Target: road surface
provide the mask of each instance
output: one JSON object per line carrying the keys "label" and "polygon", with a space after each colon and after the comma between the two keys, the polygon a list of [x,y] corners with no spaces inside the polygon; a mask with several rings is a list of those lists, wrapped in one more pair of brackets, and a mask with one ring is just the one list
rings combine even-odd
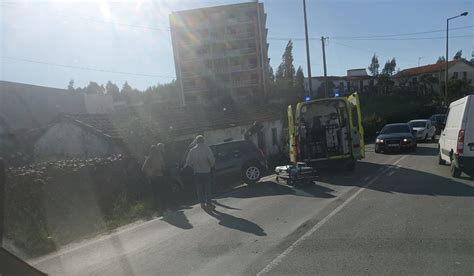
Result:
{"label": "road surface", "polygon": [[286,275],[383,274],[472,275],[474,270],[474,183],[470,178],[452,179],[449,175],[449,167],[437,165],[436,144],[421,144],[415,154],[374,154],[372,145],[367,147],[367,158],[358,164],[355,172],[325,173],[314,186],[296,189],[275,183],[270,177],[255,187],[242,187],[217,199],[217,210],[207,213],[195,205],[171,212],[164,217],[126,227],[114,233],[61,249],[59,252],[30,261],[35,267],[52,275],[160,275]]}

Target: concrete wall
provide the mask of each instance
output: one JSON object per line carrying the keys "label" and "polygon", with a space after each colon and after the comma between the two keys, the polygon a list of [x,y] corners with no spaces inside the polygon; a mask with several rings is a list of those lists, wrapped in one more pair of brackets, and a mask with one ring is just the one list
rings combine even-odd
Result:
{"label": "concrete wall", "polygon": [[[269,121],[261,122],[264,126],[262,130],[264,136],[265,150],[266,155],[277,154],[279,150],[283,145],[283,135],[282,137],[283,121],[281,120],[275,120],[273,121]],[[206,143],[209,145],[221,143],[227,140],[243,140],[245,132],[253,125],[248,123],[247,125],[243,125],[221,129],[204,131],[202,134],[206,137]],[[180,136],[178,140],[180,141],[193,139],[198,133],[194,134]],[[277,144],[273,146],[272,135],[272,129],[276,127],[277,135]],[[256,134],[250,138],[254,144],[258,146],[258,138]]]}
{"label": "concrete wall", "polygon": [[74,124],[66,122],[61,122],[50,127],[36,142],[34,148],[35,161],[55,160],[77,158],[105,157],[113,153],[120,153],[121,150],[101,136],[94,134]]}

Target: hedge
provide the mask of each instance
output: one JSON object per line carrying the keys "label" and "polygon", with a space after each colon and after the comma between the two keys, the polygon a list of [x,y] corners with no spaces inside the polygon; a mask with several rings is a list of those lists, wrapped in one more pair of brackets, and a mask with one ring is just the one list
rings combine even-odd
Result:
{"label": "hedge", "polygon": [[149,189],[140,170],[140,164],[131,158],[123,156],[115,156],[107,158],[98,158],[86,160],[73,160],[39,163],[28,166],[15,168],[8,168],[6,172],[5,203],[5,237],[13,241],[14,245],[30,256],[42,254],[52,251],[59,245],[65,244],[73,240],[109,229],[128,222],[132,219],[149,215],[144,195],[149,194]]}

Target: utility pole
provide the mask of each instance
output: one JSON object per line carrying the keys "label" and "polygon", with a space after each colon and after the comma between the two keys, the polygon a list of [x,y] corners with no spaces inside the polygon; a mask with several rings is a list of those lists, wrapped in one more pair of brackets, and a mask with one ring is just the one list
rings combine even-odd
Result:
{"label": "utility pole", "polygon": [[306,1],[304,0],[303,1],[304,16],[305,34],[306,47],[307,61],[308,79],[309,95],[307,96],[311,97],[312,95],[312,79],[311,72],[310,53],[309,46],[308,29],[307,24],[306,5]]}
{"label": "utility pole", "polygon": [[449,81],[448,72],[449,59],[448,55],[449,35],[448,37],[449,31],[449,20],[450,20],[463,16],[467,16],[468,14],[468,12],[464,12],[456,16],[448,18],[446,21],[446,47],[445,66],[445,98],[445,105],[448,106],[448,79]]}
{"label": "utility pole", "polygon": [[321,39],[322,45],[323,60],[324,74],[325,93],[325,96],[326,98],[329,97],[328,88],[327,69],[326,64],[325,45],[325,39],[322,35]]}

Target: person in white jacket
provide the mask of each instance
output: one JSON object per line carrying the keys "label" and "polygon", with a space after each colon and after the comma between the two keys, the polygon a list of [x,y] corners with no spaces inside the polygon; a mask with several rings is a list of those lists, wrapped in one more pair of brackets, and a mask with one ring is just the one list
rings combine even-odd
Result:
{"label": "person in white jacket", "polygon": [[186,158],[186,165],[192,168],[194,172],[194,180],[196,187],[198,199],[200,203],[202,208],[213,208],[211,194],[211,190],[212,176],[211,171],[214,166],[215,162],[215,158],[212,151],[205,143],[204,136],[200,135],[195,138],[196,144],[189,152]]}

